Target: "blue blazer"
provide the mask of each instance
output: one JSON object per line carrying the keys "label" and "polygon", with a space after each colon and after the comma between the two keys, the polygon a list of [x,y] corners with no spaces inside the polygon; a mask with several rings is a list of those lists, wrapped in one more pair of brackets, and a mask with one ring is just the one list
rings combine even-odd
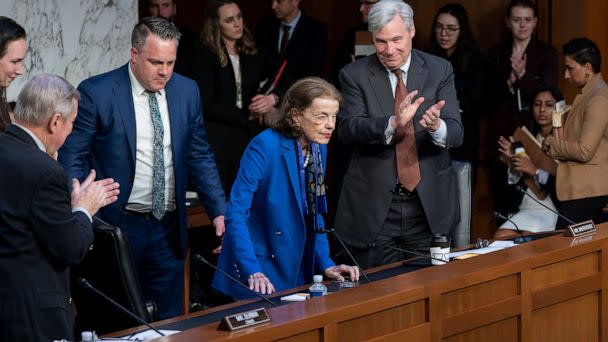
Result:
{"label": "blue blazer", "polygon": [[[92,167],[97,171],[97,179],[111,177],[120,183],[120,193],[118,201],[101,209],[99,215],[110,224],[120,226],[124,215],[123,210],[131,193],[135,172],[136,144],[136,124],[131,85],[127,64],[120,68],[85,80],[78,87],[80,95],[78,114],[72,132],[59,152],[59,161],[67,172],[69,178],[84,179]],[[186,187],[196,190],[211,218],[225,214],[225,198],[215,164],[213,153],[207,141],[202,115],[199,90],[195,82],[174,72],[165,88],[168,104],[175,184],[176,206],[180,231],[182,252],[185,253],[187,236],[185,197]]]}
{"label": "blue blazer", "polygon": [[[303,277],[306,281],[311,281],[313,273],[321,274],[325,269],[334,265],[329,256],[329,249],[326,234],[314,234],[315,242],[314,255],[305,255],[306,226],[304,222],[303,206],[300,189],[300,184],[294,139],[286,137],[274,130],[267,129],[252,140],[242,157],[239,172],[231,192],[226,217],[226,233],[223,240],[223,246],[217,266],[247,285],[248,276],[257,272],[262,272],[268,277],[278,291],[304,285],[297,281],[303,258],[307,258],[315,268],[306,271]],[[213,287],[235,299],[243,299],[253,297],[251,293],[231,281],[217,271],[212,282]],[[323,168],[326,163],[326,147],[322,144],[321,149]],[[324,226],[321,214],[316,217],[320,227]]]}

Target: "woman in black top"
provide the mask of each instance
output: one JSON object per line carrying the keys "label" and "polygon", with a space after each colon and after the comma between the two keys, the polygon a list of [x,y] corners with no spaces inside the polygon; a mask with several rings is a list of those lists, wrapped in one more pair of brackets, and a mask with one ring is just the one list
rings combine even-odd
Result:
{"label": "woman in black top", "polygon": [[484,85],[483,78],[483,63],[478,45],[473,35],[466,10],[462,5],[453,3],[446,5],[439,9],[433,21],[432,32],[428,51],[433,54],[448,59],[451,63],[454,70],[455,84],[461,111],[461,117],[464,128],[464,140],[461,147],[451,150],[451,157],[457,160],[476,161],[479,143],[479,117],[482,106]]}
{"label": "woman in black top", "polygon": [[238,171],[240,159],[249,141],[260,131],[272,108],[277,104],[278,98],[273,94],[260,94],[259,90],[262,82],[268,78],[267,60],[256,46],[252,35],[244,24],[242,14],[237,4],[230,0],[209,1],[208,17],[201,33],[201,43],[197,50],[193,67],[193,76],[199,87],[203,103],[203,113],[209,141],[214,149],[217,164],[226,194],[230,194],[230,189]]}

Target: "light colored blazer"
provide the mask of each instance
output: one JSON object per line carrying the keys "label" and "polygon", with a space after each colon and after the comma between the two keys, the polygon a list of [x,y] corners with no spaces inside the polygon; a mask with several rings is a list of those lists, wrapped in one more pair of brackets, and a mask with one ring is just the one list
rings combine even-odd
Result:
{"label": "light colored blazer", "polygon": [[608,86],[602,78],[600,73],[591,77],[583,88],[581,94],[576,96],[571,110],[567,115],[564,124],[564,140],[550,138],[548,154],[552,157],[559,160],[556,183],[557,189],[557,196],[559,200],[571,200],[608,195],[608,147]]}

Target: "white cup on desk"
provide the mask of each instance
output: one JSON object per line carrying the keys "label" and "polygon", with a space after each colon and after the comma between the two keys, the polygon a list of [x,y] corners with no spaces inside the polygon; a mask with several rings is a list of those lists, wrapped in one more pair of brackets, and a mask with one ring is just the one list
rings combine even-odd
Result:
{"label": "white cup on desk", "polygon": [[435,236],[433,239],[432,246],[430,249],[430,256],[432,257],[431,262],[432,265],[441,265],[445,264],[449,262],[449,257],[451,240],[449,236]]}

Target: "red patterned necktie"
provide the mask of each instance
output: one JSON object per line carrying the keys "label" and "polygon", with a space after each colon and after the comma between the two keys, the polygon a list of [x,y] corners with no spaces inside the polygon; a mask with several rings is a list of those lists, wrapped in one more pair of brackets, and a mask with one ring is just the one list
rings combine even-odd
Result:
{"label": "red patterned necktie", "polygon": [[[421,179],[415,139],[415,133],[412,119],[403,127],[397,128],[394,136],[396,149],[396,159],[398,179],[401,184],[409,191],[413,191]],[[407,94],[407,91],[403,79],[401,69],[391,70],[397,78],[397,84],[395,92],[395,97],[394,110],[396,114],[400,106]]]}

